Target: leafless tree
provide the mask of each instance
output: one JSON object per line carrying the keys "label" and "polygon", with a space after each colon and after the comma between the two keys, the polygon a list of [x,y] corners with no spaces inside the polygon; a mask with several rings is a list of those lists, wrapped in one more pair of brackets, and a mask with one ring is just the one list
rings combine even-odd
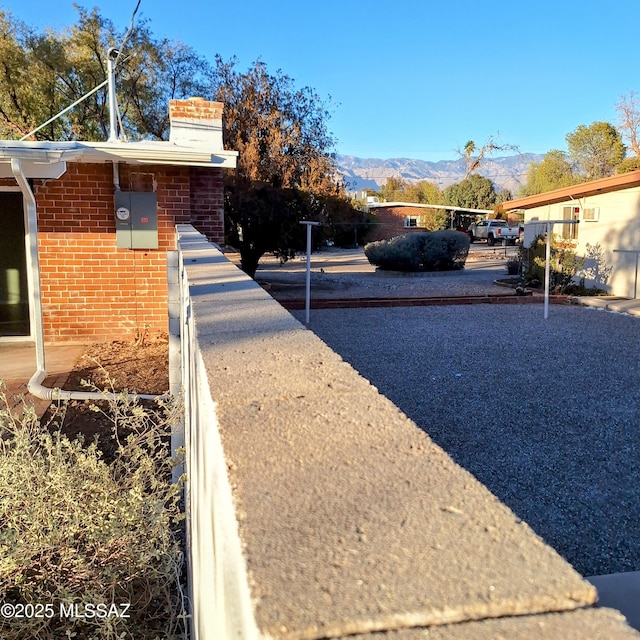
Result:
{"label": "leafless tree", "polygon": [[491,155],[496,152],[513,151],[519,151],[518,147],[508,144],[498,144],[497,138],[499,134],[490,136],[479,150],[474,141],[470,140],[466,143],[463,150],[457,150],[458,154],[465,159],[466,165],[466,169],[464,179],[468,178],[471,174],[479,168],[485,156]]}
{"label": "leafless tree", "polygon": [[616,106],[619,118],[618,123],[618,128],[621,134],[628,142],[636,157],[640,157],[640,105],[638,101],[638,94],[632,90],[628,95],[622,96]]}

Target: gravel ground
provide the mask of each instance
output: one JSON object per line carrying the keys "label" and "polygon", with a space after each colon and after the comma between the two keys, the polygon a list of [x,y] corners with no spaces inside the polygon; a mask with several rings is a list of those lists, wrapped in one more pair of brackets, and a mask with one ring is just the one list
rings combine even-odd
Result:
{"label": "gravel ground", "polygon": [[[394,275],[377,271],[366,259],[362,250],[335,250],[320,252],[312,255],[310,279],[312,299],[339,297],[398,297],[502,295],[510,291],[494,283],[495,279],[507,277],[506,261],[516,249],[510,246],[508,256],[502,248],[492,252],[474,250],[468,259],[464,270],[460,271],[423,274],[406,274]],[[256,280],[265,285],[275,298],[281,300],[305,298],[306,260],[300,256],[282,265],[273,256],[265,256],[256,274]]]}
{"label": "gravel ground", "polygon": [[640,397],[638,344],[640,340],[640,319],[579,307],[553,305],[545,323],[541,305],[473,305],[469,306],[312,310],[309,328],[354,366],[421,427],[459,463],[470,471],[585,576],[640,570]]}

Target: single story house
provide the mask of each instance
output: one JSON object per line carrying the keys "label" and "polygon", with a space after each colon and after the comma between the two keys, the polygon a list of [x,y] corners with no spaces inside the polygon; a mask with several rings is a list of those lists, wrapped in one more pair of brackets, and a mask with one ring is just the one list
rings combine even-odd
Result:
{"label": "single story house", "polygon": [[525,231],[525,245],[537,235],[543,233],[547,226],[527,224],[547,220],[559,220],[576,221],[577,224],[554,224],[553,233],[574,244],[578,255],[585,258],[584,275],[586,285],[595,285],[614,295],[634,298],[637,294],[638,260],[640,253],[640,169],[628,173],[617,175],[514,200],[503,203],[504,211],[524,211]]}
{"label": "single story house", "polygon": [[0,218],[4,226],[0,238],[0,340],[42,340],[50,343],[98,341],[129,338],[146,333],[167,332],[168,320],[167,251],[176,249],[175,224],[190,223],[214,242],[224,242],[223,193],[223,169],[236,167],[237,152],[222,148],[222,103],[193,98],[186,100],[172,100],[169,105],[171,130],[169,141],[44,142],[0,140]]}
{"label": "single story house", "polygon": [[396,236],[416,231],[423,231],[427,228],[424,223],[426,216],[433,215],[439,210],[445,210],[449,216],[450,228],[466,229],[469,223],[473,221],[478,217],[493,214],[493,210],[475,209],[468,209],[460,207],[416,203],[394,202],[367,202],[368,210],[375,216],[375,222],[372,230],[368,232],[366,240],[370,242],[380,240],[386,240]]}

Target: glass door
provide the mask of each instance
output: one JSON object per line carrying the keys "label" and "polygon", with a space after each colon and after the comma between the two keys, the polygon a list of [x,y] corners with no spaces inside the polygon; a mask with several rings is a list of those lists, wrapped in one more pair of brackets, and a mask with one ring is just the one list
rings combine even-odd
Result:
{"label": "glass door", "polygon": [[2,230],[0,234],[0,337],[7,336],[30,336],[29,315],[28,284],[26,262],[25,227],[22,193],[17,192],[0,192],[0,220],[2,224]]}

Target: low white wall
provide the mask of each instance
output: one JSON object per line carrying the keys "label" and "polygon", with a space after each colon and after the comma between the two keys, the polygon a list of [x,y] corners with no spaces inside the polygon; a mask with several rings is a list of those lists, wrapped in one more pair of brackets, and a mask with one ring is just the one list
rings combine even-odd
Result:
{"label": "low white wall", "polygon": [[184,265],[186,261],[191,267],[210,262],[214,252],[219,254],[205,238],[189,225],[179,225],[177,229],[179,253],[180,317],[180,343],[182,366],[182,383],[185,408],[184,441],[186,449],[185,471],[187,475],[185,494],[187,518],[187,560],[189,572],[189,592],[192,614],[191,628],[193,640],[218,640],[228,638],[255,639],[258,635],[254,619],[248,584],[246,565],[238,532],[237,521],[217,419],[216,404],[213,400],[197,339],[197,330],[191,310],[190,281]]}
{"label": "low white wall", "polygon": [[528,637],[550,640],[560,637],[604,637],[619,640],[635,637],[616,612],[590,609],[596,598],[596,590],[480,484],[368,382],[188,225],[178,227],[182,295],[180,324],[186,420],[185,429],[187,487],[188,547],[194,640],[256,639],[309,640],[355,636],[363,639],[401,630],[407,640],[427,634],[446,640]]}

